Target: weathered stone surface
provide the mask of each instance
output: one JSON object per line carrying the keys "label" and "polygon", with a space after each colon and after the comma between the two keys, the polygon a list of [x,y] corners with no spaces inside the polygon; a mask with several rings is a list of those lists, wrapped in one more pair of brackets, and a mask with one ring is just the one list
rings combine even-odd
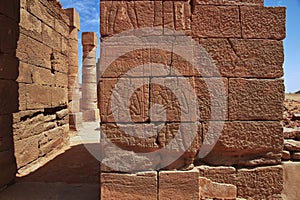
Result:
{"label": "weathered stone surface", "polygon": [[212,59],[220,71],[221,75],[227,77],[244,77],[267,78],[278,78],[283,76],[283,67],[282,67],[284,58],[283,51],[283,43],[280,41],[269,40],[233,39],[199,39],[199,43],[203,46],[210,55]]}
{"label": "weathered stone surface", "polygon": [[241,19],[242,33],[243,38],[259,38],[276,39],[281,40],[285,38],[286,34],[285,26],[286,12],[286,7],[268,7],[246,6],[240,6]]}
{"label": "weathered stone surface", "polygon": [[134,199],[149,200],[156,200],[158,191],[157,190],[157,172],[141,172],[143,173],[131,174],[119,174],[101,173],[101,190],[100,194],[102,199],[109,199],[113,200],[118,199],[130,200]]}
{"label": "weathered stone surface", "polygon": [[292,154],[292,159],[296,161],[300,161],[300,152],[296,152]]}
{"label": "weathered stone surface", "polygon": [[34,38],[39,41],[42,41],[42,22],[37,18],[26,10],[25,9],[21,9],[20,12],[20,25],[21,29],[20,31],[26,35]]}
{"label": "weathered stone surface", "polygon": [[77,11],[75,10],[77,9],[71,8],[67,8],[69,9],[65,9],[66,14],[67,14],[70,19],[70,26],[74,27],[78,30],[80,30],[80,17]]}
{"label": "weathered stone surface", "polygon": [[40,136],[34,136],[26,139],[15,142],[15,153],[17,165],[18,168],[20,168],[31,162],[35,160],[39,157],[38,143],[39,139]]}
{"label": "weathered stone surface", "polygon": [[278,165],[279,166],[259,167],[251,169],[240,169],[236,171],[235,168],[229,167],[214,167],[202,166],[197,168],[200,170],[200,175],[210,179],[215,182],[231,184],[237,186],[237,195],[239,198],[252,199],[280,199],[280,195],[283,188],[283,171],[282,166]]}
{"label": "weathered stone surface", "polygon": [[229,119],[232,120],[281,120],[282,118],[283,107],[282,103],[284,98],[284,86],[282,80],[269,80],[247,79],[229,79]]}
{"label": "weathered stone surface", "polygon": [[[101,35],[104,36],[115,34],[125,31],[131,30],[135,28],[148,27],[161,27],[162,29],[163,9],[162,2],[158,1],[133,1],[129,2],[125,1],[100,1],[101,15],[100,19],[101,27]],[[158,34],[162,34],[162,32],[158,32]]]}
{"label": "weathered stone surface", "polygon": [[56,108],[54,107],[65,106],[68,104],[68,89],[66,88],[52,87],[50,91],[51,91],[51,107]]}
{"label": "weathered stone surface", "polygon": [[284,149],[290,151],[299,151],[300,153],[300,141],[298,141],[290,139],[286,139],[285,141],[284,139]]}
{"label": "weathered stone surface", "polygon": [[206,178],[202,177],[201,176],[199,181],[200,189],[200,193],[201,199],[213,198],[222,199],[236,199],[237,195],[237,187],[233,185],[229,184],[219,183],[214,182]]}
{"label": "weathered stone surface", "polygon": [[207,5],[225,5],[248,5],[246,6],[252,5],[256,5],[263,6],[264,4],[264,0],[236,0],[232,1],[224,0],[192,0],[194,4]]}
{"label": "weathered stone surface", "polygon": [[[254,122],[226,122],[222,130],[223,130],[216,144],[210,153],[205,158],[201,159],[206,163],[213,165],[230,165],[253,166],[258,166],[272,164],[277,164],[281,162],[281,154],[283,142],[282,132],[282,128],[279,122],[263,122],[256,121]],[[208,144],[212,144],[215,139],[213,135],[207,135],[208,129],[210,126],[212,133],[216,133],[218,127],[222,126],[224,124],[217,122],[211,122],[204,124],[204,139]]]}
{"label": "weathered stone surface", "polygon": [[192,16],[192,36],[197,38],[206,37],[236,37],[241,38],[241,29],[239,19],[239,6],[224,6],[202,5],[195,5],[194,10]]}
{"label": "weathered stone surface", "polygon": [[242,169],[238,170],[237,176],[237,180],[235,185],[238,187],[238,196],[248,199],[250,198],[255,199],[281,199],[281,193],[283,189],[283,170],[282,166],[271,166],[269,167],[262,167],[251,169]]}
{"label": "weathered stone surface", "polygon": [[63,54],[58,51],[53,51],[53,53],[52,51],[50,55],[51,65],[51,70],[54,71],[52,70],[64,73],[68,73],[68,58],[67,56]]}
{"label": "weathered stone surface", "polygon": [[19,65],[19,75],[17,79],[17,82],[20,83],[33,83],[32,76],[32,71],[34,67],[33,65],[22,62],[20,62]]}
{"label": "weathered stone surface", "polygon": [[299,187],[300,177],[299,171],[300,169],[300,162],[283,162],[282,167],[283,165],[283,174],[284,180],[283,189],[282,196],[283,194],[283,199],[293,199],[297,200],[300,195]]}
{"label": "weathered stone surface", "polygon": [[186,199],[197,200],[200,198],[199,183],[199,171],[195,169],[194,170],[188,171],[160,171],[159,174],[159,199],[163,200],[172,198],[177,199],[182,199],[183,197]]}
{"label": "weathered stone surface", "polygon": [[51,55],[52,51],[51,48],[29,37],[28,37],[21,33],[18,42],[17,58],[18,57],[20,61],[34,65],[39,66],[45,67],[46,68],[51,69]]}
{"label": "weathered stone surface", "polygon": [[[26,108],[29,109],[38,109],[46,107],[51,107],[51,90],[49,90],[49,87],[37,85],[27,85],[26,88]],[[40,95],[37,95],[38,94]]]}
{"label": "weathered stone surface", "polygon": [[286,161],[291,159],[291,155],[289,151],[283,150],[282,155],[282,160]]}
{"label": "weathered stone surface", "polygon": [[[132,122],[130,121],[139,122],[144,122],[148,120],[149,96],[149,79],[145,78],[138,78],[134,79],[124,78],[119,79],[101,79],[99,84],[99,88],[101,92],[99,92],[99,100],[98,105],[100,110],[102,122]],[[124,115],[126,111],[130,113],[131,119]],[[127,101],[131,101],[129,105],[126,105]],[[135,88],[137,90],[130,91]],[[133,95],[129,93],[134,92]],[[123,84],[117,84],[121,82]]]}

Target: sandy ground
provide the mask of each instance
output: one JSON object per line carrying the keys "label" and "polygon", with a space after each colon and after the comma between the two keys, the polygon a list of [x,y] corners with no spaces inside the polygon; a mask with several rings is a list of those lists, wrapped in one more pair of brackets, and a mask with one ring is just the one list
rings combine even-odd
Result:
{"label": "sandy ground", "polygon": [[285,99],[293,100],[298,101],[300,102],[300,94],[285,94]]}

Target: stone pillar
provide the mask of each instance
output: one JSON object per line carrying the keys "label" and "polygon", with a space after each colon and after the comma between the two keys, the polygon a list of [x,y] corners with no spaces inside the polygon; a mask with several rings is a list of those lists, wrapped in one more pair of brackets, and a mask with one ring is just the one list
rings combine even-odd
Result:
{"label": "stone pillar", "polygon": [[83,32],[82,35],[83,54],[82,81],[82,90],[81,109],[83,112],[83,117],[84,121],[94,121],[99,120],[99,111],[97,107],[97,83],[96,60],[96,52],[98,41],[98,39],[96,33],[92,32]]}
{"label": "stone pillar", "polygon": [[76,10],[73,8],[68,8],[70,9],[65,9],[66,14],[68,15],[70,19],[70,24],[69,53],[69,57],[68,80],[68,89],[69,111],[70,109],[69,116],[69,120],[70,128],[73,130],[78,130],[82,124],[82,114],[80,111],[80,100],[81,96],[79,91],[78,68],[78,33],[80,29],[80,17]]}

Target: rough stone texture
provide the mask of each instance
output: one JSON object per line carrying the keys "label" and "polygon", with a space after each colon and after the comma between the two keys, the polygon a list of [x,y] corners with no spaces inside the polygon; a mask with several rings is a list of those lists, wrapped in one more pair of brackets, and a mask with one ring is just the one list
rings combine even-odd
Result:
{"label": "rough stone texture", "polygon": [[239,6],[224,6],[202,5],[196,5],[193,12],[192,17],[192,36],[197,38],[210,37],[223,37],[227,38],[231,37],[237,37],[237,38],[241,37],[241,29],[239,19]]}
{"label": "rough stone texture", "polygon": [[[18,14],[20,21],[18,32],[18,41],[17,45],[14,49],[19,60],[17,83],[15,87],[18,92],[17,98],[19,102],[18,108],[13,115],[13,132],[11,136],[14,140],[15,153],[18,170],[48,154],[52,153],[56,150],[67,144],[69,125],[68,108],[69,66],[75,66],[76,64],[77,56],[74,62],[69,65],[69,55],[77,55],[76,49],[72,50],[72,54],[70,53],[69,44],[71,40],[76,40],[75,34],[71,34],[71,30],[78,25],[79,18],[77,14],[74,20],[71,15],[68,16],[57,1],[36,0],[30,1],[21,1],[21,3]],[[15,60],[7,59],[6,63],[13,66]],[[10,100],[10,105],[16,101]]]}
{"label": "rough stone texture", "polygon": [[[243,38],[255,38],[262,39],[262,38],[282,40],[285,38],[286,34],[285,26],[286,12],[286,7],[268,7],[246,6],[240,6],[241,19],[242,33]],[[276,26],[273,25],[276,24]]]}
{"label": "rough stone texture", "polygon": [[282,80],[269,80],[247,79],[229,79],[229,119],[232,120],[281,120],[282,118],[283,107],[282,103],[284,99],[284,86]]}
{"label": "rough stone texture", "polygon": [[282,65],[284,60],[283,47],[282,41],[269,40],[233,39],[222,39],[210,38],[208,39],[199,39],[199,43],[206,49],[214,61],[216,65],[220,71],[221,75],[228,77],[242,77],[265,78],[278,78],[283,76],[283,69]]}
{"label": "rough stone texture", "polygon": [[184,197],[186,199],[197,200],[200,198],[199,183],[199,171],[197,170],[192,170],[190,171],[163,171],[159,172],[159,195],[158,199],[163,200],[169,199],[172,198],[176,199],[180,199]]}
{"label": "rough stone texture", "polygon": [[290,139],[286,139],[284,142],[284,149],[290,151],[296,151],[300,152],[300,141],[298,141]]}
{"label": "rough stone texture", "polygon": [[[221,0],[165,1],[101,1],[101,34],[103,43],[97,76],[101,78],[98,85],[98,106],[100,110],[102,132],[111,142],[130,152],[120,157],[114,151],[105,158],[105,162],[126,163],[132,153],[157,151],[171,144],[171,151],[163,151],[159,154],[161,158],[152,158],[148,160],[142,156],[135,162],[151,166],[157,169],[171,170],[178,169],[190,169],[197,165],[207,164],[222,166],[236,166],[238,170],[231,167],[200,169],[200,175],[212,180],[203,179],[203,184],[207,183],[217,195],[206,196],[210,198],[219,198],[223,195],[234,199],[234,187],[237,186],[237,197],[248,199],[280,199],[283,181],[282,176],[282,167],[273,165],[281,164],[283,145],[283,137],[281,124],[283,108],[284,92],[283,80],[278,79],[283,76],[283,40],[285,36],[285,10],[281,8],[265,8],[262,0],[248,0],[226,1]],[[200,198],[201,192],[187,192],[195,189],[196,184],[199,191],[199,177],[190,179],[198,182],[187,188],[190,171],[184,172],[174,172],[160,171],[159,176],[159,199],[164,198],[187,199]],[[161,28],[152,30],[149,37],[139,37],[143,41],[150,42],[154,40],[160,44],[159,48],[153,49],[145,45],[136,50],[132,46],[136,40],[127,34],[123,41],[110,42],[110,36],[115,36],[122,32],[145,27],[151,28],[156,27]],[[221,120],[225,121],[224,129],[218,142],[208,156],[201,160],[195,159],[201,147],[205,150],[206,145],[201,145],[206,138],[210,144],[216,135],[207,135],[208,128],[213,125],[219,126]],[[204,48],[212,59],[212,63],[198,58],[207,54],[196,55],[194,50],[180,44],[187,34]],[[192,145],[188,146],[187,141],[193,130],[189,128],[179,130],[179,122],[198,126],[197,138],[193,138]],[[211,64],[216,66],[220,73],[200,73],[192,66],[191,61],[197,61],[197,65],[207,71],[211,69]],[[184,79],[178,75],[175,70],[182,74],[187,82],[194,90],[196,98],[189,96],[187,87],[179,82]],[[190,101],[186,105],[184,99],[191,101],[199,105],[199,109],[190,109]],[[227,187],[223,183],[230,184],[230,196],[221,190]],[[196,58],[184,59],[183,55],[195,55]],[[104,166],[102,170],[111,172],[114,170]],[[87,63],[95,64],[94,60],[88,60]],[[180,157],[175,157],[176,153],[183,153]],[[182,31],[174,37],[175,31]],[[138,72],[134,67],[138,67],[142,70]],[[171,176],[177,180],[172,183]],[[123,171],[119,167],[115,172]],[[185,113],[190,118],[184,118]],[[192,114],[196,110],[197,116]],[[131,122],[136,122],[135,127]],[[168,184],[163,183],[168,179]]]}
{"label": "rough stone texture", "polygon": [[214,182],[206,178],[202,177],[200,177],[199,183],[200,187],[200,191],[201,199],[213,198],[222,199],[236,199],[237,195],[237,187],[233,185],[229,184],[219,183]]}
{"label": "rough stone texture", "polygon": [[[279,122],[268,122],[258,121],[256,122],[227,122],[225,123],[220,137],[213,149],[205,158],[201,159],[204,162],[213,165],[229,165],[250,166],[279,164],[281,161],[281,154],[283,142],[282,132],[282,128]],[[214,138],[207,136],[208,127],[218,127],[223,124],[216,122],[212,122],[204,125],[204,137],[209,143],[213,143],[209,140],[215,139]]]}
{"label": "rough stone texture", "polygon": [[157,172],[142,172],[137,174],[125,174],[105,173],[101,173],[101,180],[100,178],[101,186],[100,199],[105,199],[112,200],[119,199],[130,200],[134,199],[157,200]]}
{"label": "rough stone texture", "polygon": [[295,200],[299,198],[300,194],[299,188],[300,176],[299,172],[300,168],[300,163],[298,162],[283,162],[282,167],[283,165],[284,183],[283,187],[284,187],[282,194],[284,199],[288,199]]}
{"label": "rough stone texture", "polygon": [[239,198],[252,199],[281,199],[281,192],[283,188],[283,170],[282,166],[277,166],[259,167],[251,169],[236,169],[232,167],[212,167],[204,166],[198,167],[199,172],[200,170],[200,175],[210,179],[215,182],[231,184],[237,186],[237,195]]}

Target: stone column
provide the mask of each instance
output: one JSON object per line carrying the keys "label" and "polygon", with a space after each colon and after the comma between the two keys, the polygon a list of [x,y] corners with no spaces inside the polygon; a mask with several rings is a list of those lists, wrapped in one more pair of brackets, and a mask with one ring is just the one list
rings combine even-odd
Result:
{"label": "stone column", "polygon": [[78,130],[82,124],[82,114],[80,111],[80,100],[81,96],[79,91],[78,68],[78,33],[80,29],[80,17],[76,10],[73,8],[68,8],[70,9],[65,9],[66,13],[69,17],[70,21],[70,25],[69,48],[69,57],[68,80],[68,89],[69,111],[69,119],[70,129],[74,130]]}
{"label": "stone column", "polygon": [[97,107],[97,83],[96,60],[96,52],[98,41],[98,39],[96,33],[92,32],[83,32],[82,35],[83,54],[82,81],[82,90],[81,109],[83,112],[83,117],[84,121],[95,121],[99,120],[99,111]]}

